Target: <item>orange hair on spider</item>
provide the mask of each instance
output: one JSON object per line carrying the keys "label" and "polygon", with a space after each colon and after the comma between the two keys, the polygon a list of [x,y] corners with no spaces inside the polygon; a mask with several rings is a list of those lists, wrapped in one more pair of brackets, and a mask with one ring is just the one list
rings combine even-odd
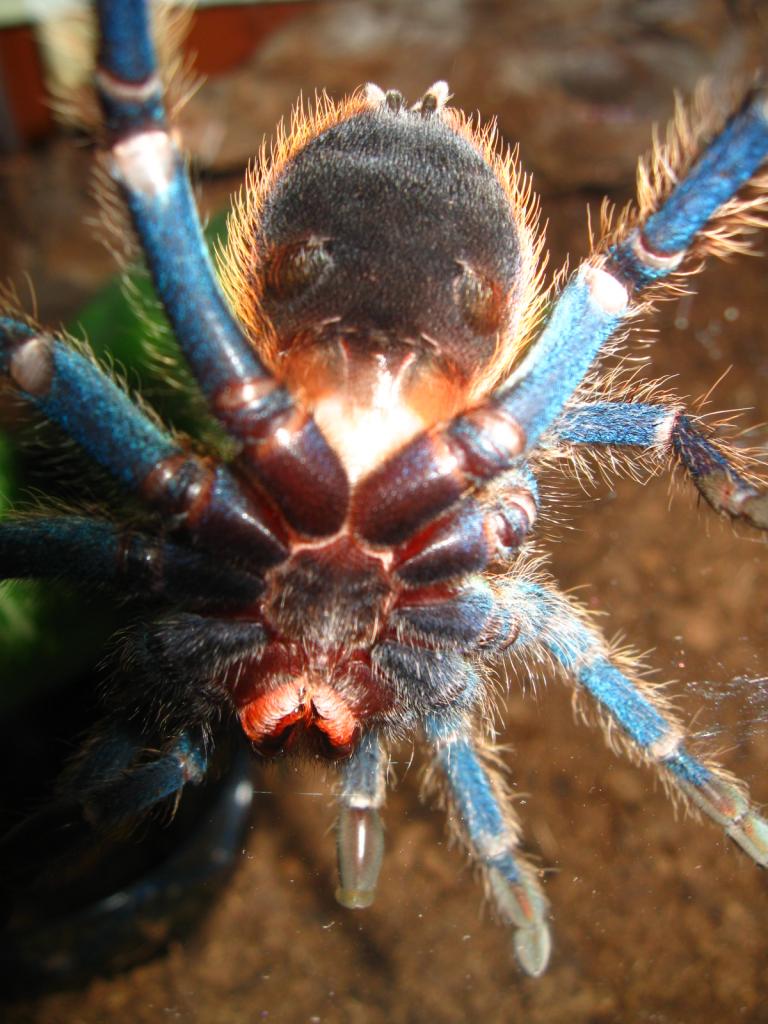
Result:
{"label": "orange hair on spider", "polygon": [[[219,278],[233,308],[263,360],[277,374],[277,341],[271,321],[263,309],[262,258],[255,244],[266,200],[283,170],[311,140],[329,129],[379,105],[370,92],[361,89],[337,102],[324,93],[317,94],[313,105],[300,100],[292,112],[288,127],[281,121],[271,147],[264,144],[248,170],[243,186],[235,198],[228,222],[228,240],[218,253]],[[441,107],[437,114],[450,129],[476,151],[495,176],[506,197],[517,233],[520,252],[519,271],[515,291],[509,298],[510,308],[505,329],[499,332],[493,357],[480,365],[465,389],[468,401],[474,401],[504,379],[527,346],[549,298],[549,290],[542,285],[547,260],[542,258],[546,239],[539,227],[540,209],[530,176],[520,169],[517,149],[502,146],[495,120],[482,125],[456,107]]]}

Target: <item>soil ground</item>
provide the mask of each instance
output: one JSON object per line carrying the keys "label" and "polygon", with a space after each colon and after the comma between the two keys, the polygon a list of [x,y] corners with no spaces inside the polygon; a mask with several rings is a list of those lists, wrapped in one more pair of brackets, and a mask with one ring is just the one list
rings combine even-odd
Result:
{"label": "soil ground", "polygon": [[[608,751],[599,734],[574,721],[569,690],[556,682],[524,696],[514,678],[505,704],[502,740],[529,847],[541,863],[552,908],[554,949],[550,970],[538,981],[522,977],[514,966],[508,935],[481,909],[482,896],[460,852],[447,844],[443,813],[419,802],[422,750],[401,749],[386,813],[387,851],[377,902],[366,912],[347,912],[334,904],[333,808],[326,784],[309,772],[273,771],[257,778],[256,813],[235,876],[200,929],[153,961],[114,978],[93,978],[85,988],[18,1001],[4,1011],[7,1024],[146,1024],[176,1020],[189,1024],[243,1024],[260,1020],[286,1024],[459,1024],[465,1022],[548,1024],[691,1024],[705,1019],[723,1024],[768,1024],[768,889],[765,876],[712,826],[676,814],[651,774]],[[750,783],[756,801],[767,802],[768,725],[768,653],[766,649],[768,550],[758,535],[718,520],[697,503],[691,487],[662,475],[641,486],[626,480],[581,491],[571,483],[548,506],[558,525],[544,527],[555,579],[597,612],[609,637],[619,633],[646,655],[657,680],[673,679],[683,717],[699,731],[722,719],[725,728],[714,742],[728,768]],[[684,396],[700,397],[729,369],[709,408],[746,409],[742,423],[759,423],[768,417],[768,344],[765,260],[742,259],[731,265],[713,265],[697,281],[698,295],[663,305],[656,320],[649,376],[675,375],[674,387]],[[13,209],[7,246],[13,274],[29,268],[41,299],[41,318],[55,322],[72,314],[102,268],[83,226],[87,154],[58,139],[43,149],[4,161],[2,178]],[[544,209],[555,266],[567,252],[576,261],[586,251],[585,206],[597,207],[593,183],[557,189],[548,177]],[[738,696],[718,706],[693,683],[729,692],[735,679],[747,679]],[[215,209],[231,182],[226,176],[204,193],[204,206]],[[358,54],[349,86],[378,75]],[[82,293],[72,283],[75,255],[81,253]],[[613,187],[617,200],[627,195],[631,180]]]}

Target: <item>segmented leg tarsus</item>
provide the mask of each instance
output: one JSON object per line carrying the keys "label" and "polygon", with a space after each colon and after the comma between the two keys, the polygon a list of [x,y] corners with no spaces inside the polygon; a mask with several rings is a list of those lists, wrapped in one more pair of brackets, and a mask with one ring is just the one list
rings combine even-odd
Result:
{"label": "segmented leg tarsus", "polygon": [[728,836],[762,867],[768,867],[768,820],[758,813],[750,802],[742,784],[729,778],[719,769],[714,769],[703,764],[687,752],[681,742],[676,750],[660,759],[660,764],[670,772],[679,787],[705,815],[722,826]]}
{"label": "segmented leg tarsus", "polygon": [[517,580],[501,585],[505,602],[518,611],[521,626],[516,647],[524,653],[526,647],[547,651],[597,703],[600,710],[642,756],[647,763],[653,765],[706,815],[724,828],[725,832],[761,866],[768,866],[768,823],[748,800],[745,787],[716,765],[705,763],[685,748],[683,728],[665,707],[650,685],[630,678],[609,658],[600,634],[587,625],[564,597],[540,584]]}
{"label": "segmented leg tarsus", "polygon": [[679,413],[675,420],[671,436],[671,442],[675,452],[690,475],[699,492],[713,509],[734,519],[742,519],[758,529],[768,529],[768,493],[765,487],[757,487],[742,476],[724,452],[714,445],[697,427],[690,417]]}
{"label": "segmented leg tarsus", "polygon": [[458,816],[473,857],[483,872],[494,907],[502,920],[514,928],[514,952],[523,971],[535,978],[545,971],[550,955],[551,939],[547,920],[548,903],[532,867],[524,862],[517,853],[519,829],[512,819],[508,803],[499,793],[501,785],[492,768],[483,763],[466,726],[436,718],[426,722],[425,731],[435,750],[435,760],[447,784],[448,794]]}
{"label": "segmented leg tarsus", "polygon": [[690,415],[678,408],[647,403],[599,402],[577,405],[567,410],[557,423],[552,433],[553,440],[586,445],[625,446],[655,449],[661,454],[671,453],[680,461],[700,493],[714,510],[733,519],[742,519],[758,529],[768,529],[768,492],[745,478],[737,467],[738,453],[730,454],[725,446],[712,440]]}
{"label": "segmented leg tarsus", "polygon": [[337,848],[339,883],[335,895],[338,902],[349,909],[369,907],[373,901],[384,852],[384,832],[379,811],[385,800],[386,773],[387,763],[378,738],[370,732],[362,738],[356,751],[342,767],[342,778],[339,796],[339,815],[337,823]]}

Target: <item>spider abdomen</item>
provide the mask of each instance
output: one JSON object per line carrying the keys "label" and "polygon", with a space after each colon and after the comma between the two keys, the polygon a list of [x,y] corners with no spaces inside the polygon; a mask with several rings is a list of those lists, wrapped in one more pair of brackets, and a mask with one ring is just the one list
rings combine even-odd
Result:
{"label": "spider abdomen", "polygon": [[[264,260],[273,267],[279,255],[305,240],[313,253],[322,239],[324,260],[289,297],[268,282],[262,297],[263,308],[274,324],[282,352],[307,330],[328,330],[327,321],[334,317],[336,330],[355,328],[355,343],[366,348],[371,331],[380,343],[420,342],[424,334],[436,340],[441,355],[452,362],[466,379],[493,355],[497,332],[506,318],[506,298],[515,291],[520,259],[516,225],[504,189],[480,154],[440,118],[402,110],[394,112],[384,105],[347,118],[310,141],[282,170],[266,198],[257,245]],[[476,287],[461,287],[467,275]],[[476,282],[485,280],[495,283],[479,289]]]}

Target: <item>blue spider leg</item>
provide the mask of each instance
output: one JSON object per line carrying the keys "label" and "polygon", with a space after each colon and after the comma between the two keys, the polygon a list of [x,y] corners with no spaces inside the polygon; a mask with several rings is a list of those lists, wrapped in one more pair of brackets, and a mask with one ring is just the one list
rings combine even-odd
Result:
{"label": "blue spider leg", "polygon": [[155,805],[175,796],[177,803],[185,785],[203,782],[207,769],[207,753],[211,746],[210,724],[232,705],[223,677],[229,668],[259,654],[267,638],[259,623],[179,613],[167,619],[137,624],[124,637],[114,660],[113,679],[103,701],[110,712],[59,779],[52,802],[26,818],[0,840],[0,877],[7,866],[25,864],[22,874],[35,876],[41,866],[38,857],[29,857],[29,851],[47,850],[46,861],[61,862],[94,845],[94,833],[119,829],[134,822]]}
{"label": "blue spider leg", "polygon": [[[621,738],[640,759],[655,766],[666,783],[671,783],[761,866],[768,866],[768,823],[750,804],[744,786],[716,765],[702,761],[685,748],[683,730],[653,688],[631,678],[609,658],[602,638],[563,597],[539,583],[523,579],[487,581],[480,577],[463,582],[452,595],[441,590],[425,601],[428,591],[405,598],[392,614],[397,628],[410,636],[411,644],[430,643],[430,650],[411,647],[416,661],[452,650],[466,654],[473,652],[490,661],[509,648],[527,658],[551,658],[574,677],[581,688],[597,701],[611,741]],[[516,858],[518,827],[508,819],[508,798],[488,756],[484,760],[454,699],[425,716],[425,733],[436,749],[436,761],[448,783],[449,794],[500,914],[515,927],[516,953],[523,969],[534,976],[544,971],[549,953],[549,936],[546,923],[547,905],[532,869]],[[461,694],[465,709],[482,698],[483,684],[476,678],[462,680],[467,690]],[[417,675],[429,677],[426,663]],[[454,672],[462,659],[454,654]]]}
{"label": "blue spider leg", "polygon": [[112,174],[124,188],[129,207],[152,272],[156,288],[187,357],[205,393],[210,397],[234,381],[251,381],[255,391],[260,382],[266,393],[256,405],[275,402],[271,377],[229,311],[215,275],[204,239],[184,162],[168,130],[163,91],[150,32],[147,0],[102,0],[97,4],[100,33],[97,84],[112,148]]}
{"label": "blue spider leg", "polygon": [[220,551],[223,545],[232,545],[239,555],[264,566],[283,560],[287,550],[266,523],[265,514],[223,466],[212,468],[206,461],[181,449],[166,432],[154,424],[105,373],[73,347],[22,322],[8,317],[0,317],[0,373],[8,376],[12,384],[45,415],[60,426],[124,486],[159,511],[173,518],[175,526],[186,530],[200,544]]}
{"label": "blue spider leg", "polygon": [[768,157],[768,90],[763,87],[754,90],[747,98],[741,110],[733,115],[656,212],[610,250],[609,265],[637,291],[679,269],[687,251],[713,214],[733,197],[738,190],[752,178]]}
{"label": "blue spider leg", "polygon": [[[450,798],[457,811],[474,858],[483,871],[491,897],[501,918],[515,928],[515,952],[524,971],[535,976],[545,970],[551,942],[546,922],[547,904],[533,870],[517,857],[518,829],[511,819],[501,781],[489,762],[485,764],[475,748],[464,714],[471,713],[483,699],[486,684],[475,666],[477,655],[493,661],[516,640],[518,629],[514,613],[480,574],[451,587],[413,589],[400,595],[389,619],[397,639],[384,640],[372,650],[372,664],[379,673],[405,691],[418,691],[422,702],[426,696],[433,709],[421,722],[435,751],[435,761],[447,781]],[[349,766],[342,793],[349,800],[359,800],[366,808],[383,800],[383,780],[375,737],[367,737],[369,747]],[[361,845],[358,852],[342,852],[349,864],[349,873],[356,881],[375,857]],[[349,828],[348,843],[367,838],[367,830]],[[372,895],[370,882],[364,895]]]}
{"label": "blue spider leg", "polygon": [[123,726],[113,726],[87,747],[83,755],[67,769],[58,784],[54,800],[26,818],[4,835],[0,843],[0,864],[4,870],[12,871],[15,882],[31,881],[54,862],[61,868],[75,863],[83,851],[93,849],[97,840],[95,834],[116,830],[132,823],[158,803],[181,793],[186,784],[203,782],[207,768],[207,758],[203,745],[184,732],[154,761],[136,762],[146,751],[146,742]]}
{"label": "blue spider leg", "polygon": [[74,761],[67,766],[57,785],[59,797],[72,799],[81,804],[89,793],[120,778],[127,772],[139,753],[144,749],[139,732],[129,724],[110,722],[105,729],[97,734],[83,747]]}
{"label": "blue spider leg", "polygon": [[749,482],[737,469],[733,457],[707,437],[695,420],[678,408],[644,403],[599,402],[574,406],[561,417],[553,432],[556,439],[574,444],[625,445],[673,453],[683,465],[701,494],[715,511],[735,519],[742,519],[758,529],[768,529],[768,496],[765,490]]}
{"label": "blue spider leg", "polygon": [[749,801],[745,786],[714,763],[706,763],[685,749],[683,728],[650,685],[630,678],[609,658],[600,635],[587,625],[564,597],[538,583],[520,580],[499,583],[499,597],[517,616],[519,632],[514,650],[549,655],[595,700],[601,712],[610,740],[622,738],[628,741],[629,750],[657,769],[666,783],[671,783],[707,816],[722,827],[727,835],[761,866],[768,867],[768,823]]}
{"label": "blue spider leg", "polygon": [[599,265],[584,263],[557,299],[543,333],[519,368],[494,394],[493,399],[525,432],[525,450],[530,451],[561,412],[565,404],[582,381],[605,341],[616,331],[629,308],[629,296],[678,270],[691,244],[712,216],[752,178],[768,157],[768,93],[761,88],[752,93],[743,110],[734,116],[705,150],[689,172],[642,227],[614,247]]}
{"label": "blue spider leg", "polygon": [[337,851],[339,882],[335,895],[338,902],[349,909],[365,908],[373,902],[384,851],[384,832],[379,810],[384,805],[387,761],[376,734],[371,732],[363,736],[355,752],[342,766],[337,829]]}
{"label": "blue spider leg", "polygon": [[74,516],[44,517],[0,522],[0,579],[67,579],[79,585],[105,586],[118,590],[121,596],[183,605],[190,610],[210,610],[241,609],[255,605],[264,587],[261,578],[214,560],[210,556],[168,541],[116,526],[111,522]]}
{"label": "blue spider leg", "polygon": [[[18,905],[22,910],[7,930],[2,956],[6,979],[35,970],[45,959],[47,982],[66,983],[74,976],[84,977],[125,965],[120,952],[158,949],[168,937],[167,930],[157,924],[180,919],[188,932],[190,901],[210,899],[237,862],[252,800],[252,786],[249,780],[249,757],[241,745],[232,768],[217,788],[214,800],[205,799],[206,809],[193,832],[182,837],[180,845],[132,879],[124,879],[106,896],[85,897],[85,906],[51,917],[49,897],[64,888],[92,891],[91,884],[100,885],[102,865],[113,863],[101,837],[94,843],[93,830],[85,832],[82,846],[72,843],[60,853],[51,849],[51,831],[38,831],[39,842],[29,847],[26,858],[17,850],[6,871],[0,871],[4,892],[4,906],[10,918]],[[115,836],[113,849],[123,849],[121,836]],[[147,947],[148,934],[158,935],[158,942]],[[42,874],[31,874],[37,856]],[[66,950],[66,956],[48,955],[54,950]],[[30,882],[21,885],[25,874]]]}
{"label": "blue spider leg", "polygon": [[[743,109],[733,117],[644,226],[612,249],[601,266],[585,263],[557,298],[544,331],[518,369],[494,394],[493,401],[519,424],[525,434],[525,450],[529,451],[560,414],[566,402],[581,383],[602,346],[617,329],[629,308],[629,293],[634,293],[678,270],[689,248],[711,217],[751,179],[768,157],[768,93],[763,88],[752,93]],[[453,428],[467,430],[470,440],[473,432],[458,419]],[[482,437],[470,441],[474,449],[482,444]]]}
{"label": "blue spider leg", "polygon": [[[556,299],[543,330],[522,362],[483,404],[454,418],[448,425],[418,436],[359,484],[355,511],[359,533],[374,543],[388,543],[388,532],[396,541],[435,518],[471,490],[483,487],[532,451],[562,413],[570,398],[583,382],[600,351],[633,312],[631,297],[680,269],[689,248],[709,220],[754,176],[768,156],[768,98],[763,88],[753,93],[742,111],[731,120],[641,230],[634,231],[608,251],[582,264]],[[386,506],[389,527],[385,526],[383,510]]]}
{"label": "blue spider leg", "polygon": [[618,445],[648,448],[667,447],[679,412],[678,408],[663,405],[637,402],[597,402],[576,404],[567,409],[553,427],[551,435],[554,442],[565,441],[574,444]]}
{"label": "blue spider leg", "polygon": [[110,829],[137,818],[169,797],[179,797],[185,785],[201,783],[205,779],[208,763],[203,743],[192,739],[188,733],[182,733],[168,750],[146,763],[132,765],[91,780],[80,796],[84,816],[91,825],[100,829]]}
{"label": "blue spider leg", "polygon": [[139,817],[154,806],[172,796],[179,797],[185,785],[202,783],[208,769],[208,759],[203,738],[193,738],[189,731],[181,732],[164,750],[147,759],[146,740],[123,725],[114,723],[100,736],[87,746],[83,755],[66,770],[58,786],[60,807],[39,812],[45,817],[62,810],[66,814],[73,803],[79,806],[86,823],[93,828],[108,830]]}
{"label": "blue spider leg", "polygon": [[328,535],[339,529],[347,510],[349,486],[343,467],[311,417],[297,410],[289,393],[272,378],[229,310],[209,258],[183,158],[168,128],[161,82],[151,41],[146,0],[99,0],[98,8],[101,43],[96,81],[108,130],[110,150],[109,173],[121,190],[146,257],[153,282],[183,352],[214,414],[244,446],[242,459],[271,494],[294,528],[309,535]]}
{"label": "blue spider leg", "polygon": [[514,928],[514,950],[524,973],[537,977],[545,970],[550,956],[551,940],[547,922],[548,904],[533,868],[516,853],[519,842],[519,827],[510,814],[509,802],[498,774],[488,763],[484,763],[471,737],[469,726],[456,716],[432,715],[425,722],[425,734],[435,750],[435,761],[447,783],[448,795],[457,815],[475,860],[482,871],[495,908],[502,920]]}

